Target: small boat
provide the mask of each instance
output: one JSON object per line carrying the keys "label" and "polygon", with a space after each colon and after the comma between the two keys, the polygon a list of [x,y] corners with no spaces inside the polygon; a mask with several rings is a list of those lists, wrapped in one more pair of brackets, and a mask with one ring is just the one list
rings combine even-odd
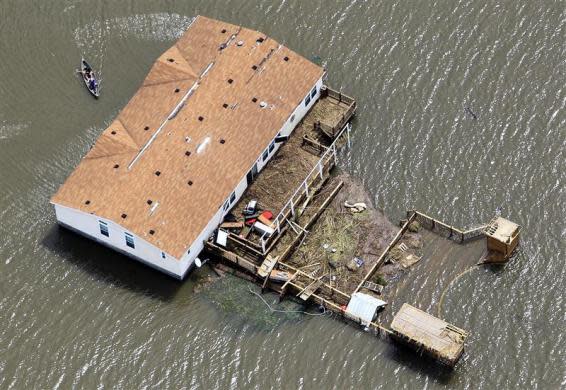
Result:
{"label": "small boat", "polygon": [[90,65],[86,62],[83,57],[81,60],[81,67],[78,71],[81,75],[85,84],[89,91],[95,98],[99,98],[99,84],[94,71]]}

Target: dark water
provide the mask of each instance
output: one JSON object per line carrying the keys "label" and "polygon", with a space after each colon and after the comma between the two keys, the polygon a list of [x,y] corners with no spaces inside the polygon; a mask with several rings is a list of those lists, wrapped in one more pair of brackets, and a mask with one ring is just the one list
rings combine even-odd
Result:
{"label": "dark water", "polygon": [[[566,90],[566,14],[564,2],[556,1],[263,1],[61,1],[1,0],[0,9],[0,388],[392,388],[541,389],[566,388],[565,288],[566,220]],[[392,219],[399,219],[407,208],[417,207],[461,227],[488,220],[498,205],[505,215],[524,226],[521,253],[502,270],[472,272],[453,286],[443,310],[455,324],[471,331],[466,355],[452,374],[337,320],[313,316],[266,315],[265,307],[241,280],[226,280],[203,292],[194,292],[201,272],[181,284],[57,227],[48,200],[100,133],[134,93],[155,58],[173,43],[197,13],[261,30],[308,57],[319,56],[329,71],[329,84],[357,98],[359,106],[351,150],[343,153],[342,164],[363,182]],[[82,53],[102,72],[102,99],[94,102],[73,74]],[[403,292],[409,300],[428,294],[438,301],[440,294],[429,281]],[[224,290],[242,299],[224,299]]]}

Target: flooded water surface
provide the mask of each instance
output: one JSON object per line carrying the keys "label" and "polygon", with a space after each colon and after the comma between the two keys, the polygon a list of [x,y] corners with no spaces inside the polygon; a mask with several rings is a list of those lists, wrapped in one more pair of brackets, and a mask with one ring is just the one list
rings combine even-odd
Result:
{"label": "flooded water surface", "polygon": [[[81,1],[1,0],[0,7],[0,389],[53,388],[201,388],[410,389],[421,388],[494,389],[566,388],[566,267],[566,160],[566,6],[560,1],[314,1]],[[511,263],[499,269],[478,269],[465,275],[452,285],[442,307],[444,317],[470,332],[465,355],[452,373],[328,315],[271,314],[245,281],[229,277],[204,289],[201,281],[209,277],[204,269],[181,283],[58,227],[48,201],[96,139],[138,88],[154,60],[179,37],[198,13],[262,31],[308,58],[319,59],[328,71],[328,85],[356,98],[359,107],[352,134],[352,148],[341,153],[341,166],[362,181],[378,205],[395,222],[404,216],[405,209],[417,208],[462,228],[487,221],[500,206],[505,216],[523,226],[521,248]],[[425,270],[399,288],[404,300],[419,306],[434,313],[441,293],[433,278],[446,280],[453,272],[426,260],[416,266]],[[74,73],[83,54],[102,75],[101,100],[94,101]],[[440,240],[430,253],[445,258],[454,251]],[[295,305],[283,304],[282,310],[296,310]],[[272,304],[276,297],[265,294],[266,303]]]}

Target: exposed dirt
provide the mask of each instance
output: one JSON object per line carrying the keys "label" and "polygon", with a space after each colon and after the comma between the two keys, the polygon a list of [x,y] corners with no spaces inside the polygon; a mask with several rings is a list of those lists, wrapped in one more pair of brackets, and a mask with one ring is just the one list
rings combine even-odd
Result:
{"label": "exposed dirt", "polygon": [[[340,181],[344,181],[344,186],[310,231],[302,244],[286,262],[298,267],[304,267],[316,276],[327,275],[331,285],[347,293],[351,293],[369,271],[398,230],[380,211],[376,210],[371,199],[361,183],[353,179],[350,175],[343,173],[335,174],[313,203],[298,222],[303,223],[308,220],[330,192]],[[353,203],[364,202],[368,208],[364,211],[359,213],[354,213],[344,206],[345,202]],[[355,263],[355,258],[361,259],[364,263],[360,266]]]}

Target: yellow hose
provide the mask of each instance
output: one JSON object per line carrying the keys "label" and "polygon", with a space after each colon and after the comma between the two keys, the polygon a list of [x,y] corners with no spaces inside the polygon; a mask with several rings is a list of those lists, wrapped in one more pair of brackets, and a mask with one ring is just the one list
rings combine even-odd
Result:
{"label": "yellow hose", "polygon": [[459,274],[450,281],[450,282],[443,291],[440,298],[438,306],[437,317],[441,319],[441,314],[442,304],[446,293],[453,283],[460,278],[471,271],[475,269],[475,267],[482,265],[481,263],[479,264],[475,264],[469,268]]}

